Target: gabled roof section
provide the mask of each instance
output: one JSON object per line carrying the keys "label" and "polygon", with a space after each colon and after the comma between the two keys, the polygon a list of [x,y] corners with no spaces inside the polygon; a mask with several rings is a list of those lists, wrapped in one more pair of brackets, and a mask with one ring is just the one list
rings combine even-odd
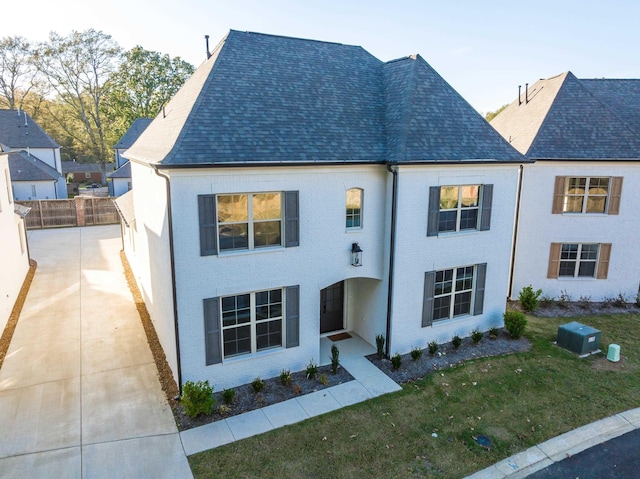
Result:
{"label": "gabled roof section", "polygon": [[0,143],[10,149],[43,148],[59,148],[60,146],[28,115],[24,111],[12,110],[0,110]]}
{"label": "gabled roof section", "polygon": [[154,119],[148,118],[137,118],[132,124],[129,128],[114,146],[114,149],[125,149],[130,148],[133,144],[149,125]]}
{"label": "gabled roof section", "polygon": [[55,181],[62,177],[59,172],[34,156],[29,154],[25,151],[8,152],[9,168],[12,181]]}
{"label": "gabled roof section", "polygon": [[636,132],[636,134],[640,134],[640,79],[580,79],[580,83],[596,98],[604,105],[608,108],[630,128]]}
{"label": "gabled roof section", "polygon": [[128,160],[124,165],[107,175],[110,178],[131,178],[131,164]]}
{"label": "gabled roof section", "polygon": [[561,75],[545,80],[540,80],[528,89],[528,103],[523,93],[520,100],[516,100],[492,120],[491,124],[499,133],[528,158],[533,159],[636,159],[640,157],[640,138],[637,133],[637,126],[633,127],[626,121],[632,121],[640,112],[635,110],[640,103],[628,103],[622,107],[619,103],[618,94],[608,90],[605,83],[595,86],[578,79],[569,71]]}
{"label": "gabled roof section", "polygon": [[495,130],[491,128],[481,115],[472,107],[420,56],[416,55],[393,61],[384,65],[387,115],[387,132],[388,156],[391,161],[404,162],[449,162],[473,160],[522,161],[521,157]]}
{"label": "gabled roof section", "polygon": [[117,198],[113,201],[120,216],[127,226],[129,226],[135,221],[134,198],[133,194],[135,193],[131,190]]}
{"label": "gabled roof section", "polygon": [[166,118],[161,113],[124,155],[131,159],[164,165],[241,164],[307,162],[375,162],[383,160],[385,155],[384,114],[382,91],[381,62],[360,47],[324,42],[244,32],[231,31],[216,49],[212,57],[203,64],[166,107]]}

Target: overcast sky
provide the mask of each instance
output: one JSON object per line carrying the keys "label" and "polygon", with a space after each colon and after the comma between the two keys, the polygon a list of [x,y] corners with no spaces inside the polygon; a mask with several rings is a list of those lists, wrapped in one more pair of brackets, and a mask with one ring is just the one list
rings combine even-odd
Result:
{"label": "overcast sky", "polygon": [[484,113],[516,99],[518,86],[570,70],[579,78],[640,78],[640,0],[540,0],[536,1],[498,0],[298,0],[31,0],[24,2],[14,0],[3,2],[1,36],[21,35],[33,41],[44,41],[52,30],[64,36],[72,30],[96,29],[111,35],[125,50],[139,44],[146,49],[181,57],[197,66],[205,59],[204,34],[210,35],[211,49],[231,29],[330,41],[360,46],[383,61],[418,53],[478,111]]}

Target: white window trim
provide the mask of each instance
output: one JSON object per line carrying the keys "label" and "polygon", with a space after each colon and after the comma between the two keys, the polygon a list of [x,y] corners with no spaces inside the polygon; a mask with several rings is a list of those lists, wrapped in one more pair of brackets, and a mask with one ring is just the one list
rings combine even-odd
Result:
{"label": "white window trim", "polygon": [[[573,280],[577,279],[584,280],[596,279],[597,277],[600,258],[601,247],[600,243],[561,243],[559,263],[558,274],[558,280]],[[578,244],[577,259],[562,259],[562,247],[566,245],[570,245],[573,244]],[[592,260],[590,259],[583,260],[580,258],[583,245],[597,245],[597,251],[596,258]],[[592,276],[579,276],[579,268],[581,262],[588,263],[594,263],[594,271]],[[560,272],[561,263],[568,261],[575,262],[574,273],[572,276],[565,275],[561,275]]]}
{"label": "white window trim", "polygon": [[[434,314],[433,323],[434,324],[470,316],[473,316],[473,312],[477,277],[477,264],[458,266],[451,268],[447,268],[436,270],[436,274],[440,272],[451,270],[453,271],[452,282],[452,292],[438,295],[434,293],[434,300],[447,296],[450,296],[449,310],[449,317],[436,319]],[[457,275],[457,270],[461,268],[467,268],[472,267],[472,282],[470,290],[455,291],[455,287]],[[464,314],[454,315],[455,297],[456,293],[461,293],[471,291],[469,312]],[[434,312],[435,314],[435,302],[434,304]],[[437,285],[437,280],[435,284]]]}
{"label": "white window trim", "polygon": [[[612,184],[612,178],[609,176],[567,176],[565,179],[564,198],[563,205],[563,214],[572,215],[607,215],[609,208]],[[591,195],[600,198],[605,197],[605,207],[603,212],[588,212],[587,208],[589,196],[589,185],[591,180],[597,178],[608,178],[607,195]],[[582,195],[569,193],[570,184],[570,180],[575,179],[579,179],[584,177],[586,181],[585,186],[585,191]],[[579,212],[566,211],[568,199],[572,197],[583,197],[582,210]]]}
{"label": "white window trim", "polygon": [[[440,190],[442,193],[442,188],[453,187],[458,187],[458,200],[456,208],[441,209],[439,203],[438,215],[443,212],[447,212],[456,211],[456,226],[455,230],[441,231],[439,230],[440,226],[440,220],[438,220],[438,235],[445,235],[475,232],[479,231],[482,208],[482,194],[483,184],[462,184],[458,185],[453,184],[449,185],[440,185]],[[478,186],[478,194],[477,207],[462,208],[462,189],[469,186]],[[470,210],[473,209],[477,210],[475,228],[470,228],[460,229],[461,215],[462,210]]]}

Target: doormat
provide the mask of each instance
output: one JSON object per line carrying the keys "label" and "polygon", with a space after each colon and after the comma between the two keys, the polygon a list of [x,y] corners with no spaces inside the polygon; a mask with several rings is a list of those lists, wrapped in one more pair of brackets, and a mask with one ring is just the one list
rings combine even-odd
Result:
{"label": "doormat", "polygon": [[351,338],[351,335],[348,333],[344,332],[344,333],[335,334],[335,335],[328,336],[328,339],[335,342],[338,341]]}

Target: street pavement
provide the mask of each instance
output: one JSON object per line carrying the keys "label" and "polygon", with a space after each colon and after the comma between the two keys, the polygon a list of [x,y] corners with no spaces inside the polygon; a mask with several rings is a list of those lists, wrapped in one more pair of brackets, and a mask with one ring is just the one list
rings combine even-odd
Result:
{"label": "street pavement", "polygon": [[29,231],[30,256],[39,264],[0,374],[0,476],[5,479],[30,478],[137,478],[193,478],[171,411],[160,387],[156,367],[126,281],[119,255],[121,244],[119,225]]}

